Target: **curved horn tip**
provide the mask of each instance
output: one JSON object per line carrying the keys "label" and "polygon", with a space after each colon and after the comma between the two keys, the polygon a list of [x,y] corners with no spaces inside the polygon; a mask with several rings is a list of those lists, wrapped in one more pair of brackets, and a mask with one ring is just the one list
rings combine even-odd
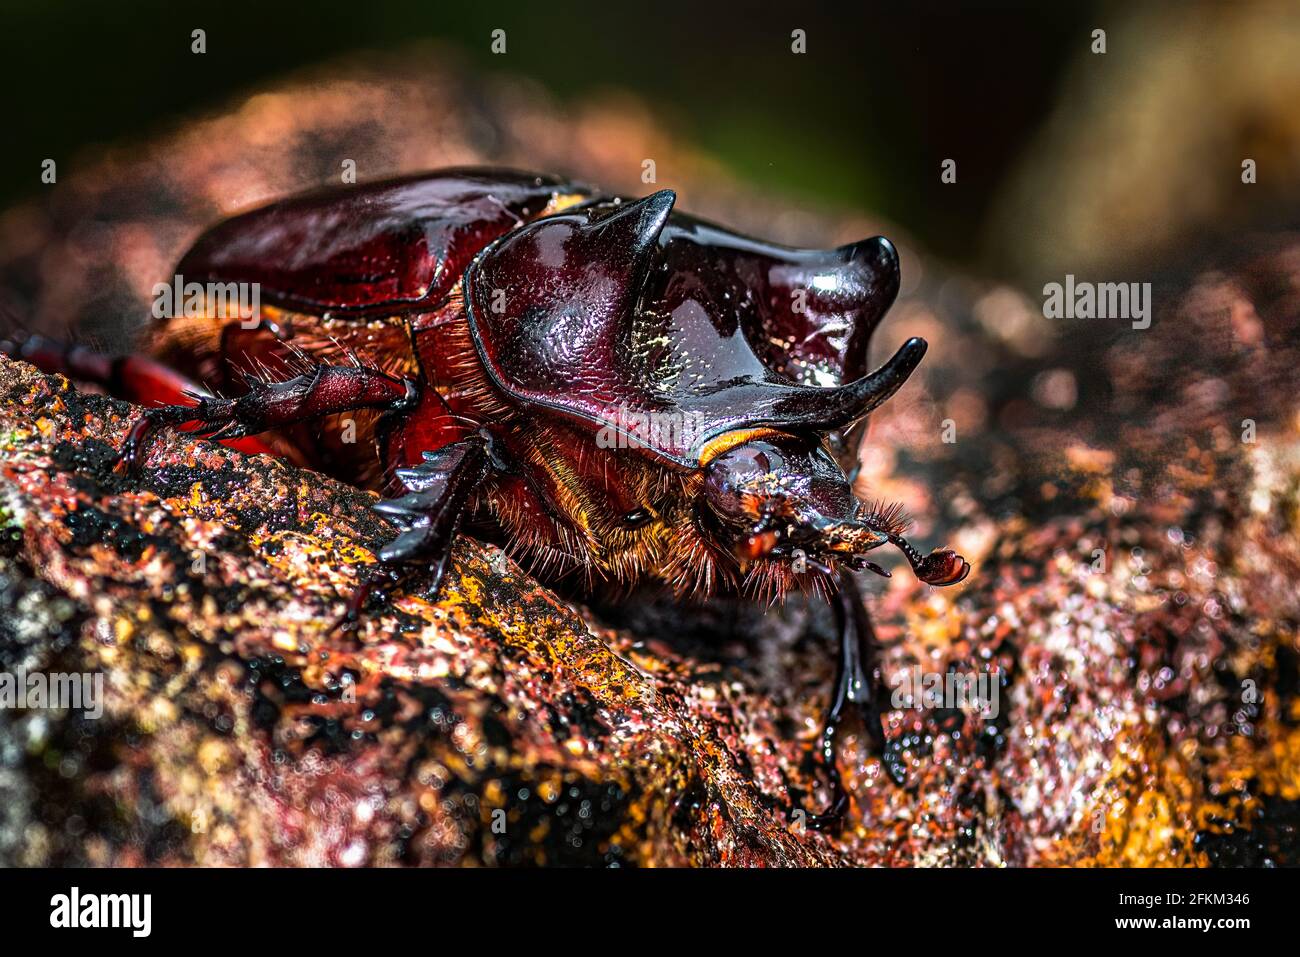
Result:
{"label": "curved horn tip", "polygon": [[899,389],[911,376],[922,360],[928,348],[928,343],[924,338],[914,336],[905,341],[891,358],[884,363],[876,372],[860,381],[864,387],[870,382],[872,386],[864,390],[864,394],[870,397],[869,409],[878,405]]}
{"label": "curved horn tip", "polygon": [[651,194],[638,202],[643,208],[643,218],[642,222],[649,232],[652,228],[655,235],[661,230],[672,210],[676,200],[676,192],[671,189],[663,189]]}
{"label": "curved horn tip", "polygon": [[891,241],[885,237],[879,236],[873,240],[876,246],[876,261],[880,267],[897,281],[901,271],[899,255],[897,249]]}
{"label": "curved horn tip", "polygon": [[887,365],[905,368],[908,375],[920,363],[928,348],[928,343],[924,338],[914,336],[904,342]]}
{"label": "curved horn tip", "polygon": [[676,194],[674,190],[669,188],[665,188],[650,194],[643,198],[640,202],[650,204],[656,208],[666,205],[670,210],[676,200]]}
{"label": "curved horn tip", "polygon": [[640,199],[623,203],[609,215],[600,218],[592,225],[595,230],[613,226],[620,228],[633,227],[632,244],[645,251],[655,243],[666,224],[676,199],[676,193],[670,189],[658,191]]}
{"label": "curved horn tip", "polygon": [[900,259],[897,247],[885,236],[876,236],[844,245],[837,249],[845,263],[859,263],[870,266],[881,272],[898,274],[900,267]]}
{"label": "curved horn tip", "polygon": [[877,370],[876,374],[886,373],[890,380],[896,383],[894,390],[915,372],[922,359],[926,358],[926,351],[931,345],[918,335],[914,335],[899,347],[898,350]]}
{"label": "curved horn tip", "polygon": [[840,247],[836,251],[840,264],[838,268],[853,276],[861,297],[860,302],[866,312],[859,318],[870,330],[878,323],[897,296],[901,287],[901,267],[897,249],[890,240],[881,235]]}

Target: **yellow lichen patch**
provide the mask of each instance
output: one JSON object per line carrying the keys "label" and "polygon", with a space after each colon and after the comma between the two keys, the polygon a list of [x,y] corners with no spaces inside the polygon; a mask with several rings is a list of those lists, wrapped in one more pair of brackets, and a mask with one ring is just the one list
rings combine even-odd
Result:
{"label": "yellow lichen patch", "polygon": [[[1078,864],[1111,867],[1182,867],[1194,865],[1193,843],[1197,830],[1196,809],[1204,799],[1199,785],[1189,776],[1180,756],[1167,750],[1154,733],[1138,732],[1128,735],[1118,751],[1109,776],[1095,794],[1096,799],[1080,820],[1080,829],[1090,828],[1096,834],[1097,850],[1095,856],[1074,861]],[[1064,849],[1072,842],[1063,833]]]}
{"label": "yellow lichen patch", "polygon": [[[1285,800],[1294,801],[1300,800],[1300,728],[1292,727],[1288,728],[1276,724],[1270,729],[1276,737],[1266,751],[1267,761],[1258,763],[1257,769],[1261,793],[1279,796]],[[1244,759],[1259,762],[1259,755],[1243,754]]]}
{"label": "yellow lichen patch", "polygon": [[324,579],[337,586],[352,584],[354,579],[339,570],[342,566],[374,563],[375,559],[370,551],[345,539],[327,540],[315,535],[289,530],[253,535],[250,543],[268,565],[283,576],[292,584],[301,586],[319,582]]}
{"label": "yellow lichen patch", "polygon": [[218,774],[227,769],[232,764],[232,756],[229,746],[223,739],[212,737],[204,740],[198,749],[197,758],[199,765],[207,774],[212,775]]}
{"label": "yellow lichen patch", "polygon": [[[403,609],[414,612],[445,629],[448,618],[460,632],[493,634],[493,640],[524,651],[539,658],[552,672],[561,673],[586,689],[601,703],[620,708],[653,701],[654,691],[642,675],[584,627],[573,611],[539,590],[537,600],[524,604],[487,598],[482,578],[456,565],[444,581],[437,604],[404,600]],[[489,573],[487,563],[477,560],[469,562],[471,570]]]}

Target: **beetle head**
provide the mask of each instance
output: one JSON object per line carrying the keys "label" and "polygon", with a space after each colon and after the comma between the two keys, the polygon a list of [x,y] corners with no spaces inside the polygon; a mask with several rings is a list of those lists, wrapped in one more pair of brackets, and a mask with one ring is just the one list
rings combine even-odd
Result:
{"label": "beetle head", "polygon": [[791,435],[773,434],[745,442],[715,456],[705,468],[705,500],[716,525],[741,562],[768,560],[811,563],[818,567],[842,563],[872,570],[887,577],[889,573],[864,556],[873,549],[890,542],[902,550],[918,577],[930,585],[958,584],[969,573],[970,565],[957,553],[943,548],[923,557],[901,536],[907,522],[897,507],[883,509],[866,506],[854,496],[849,480],[820,442]]}

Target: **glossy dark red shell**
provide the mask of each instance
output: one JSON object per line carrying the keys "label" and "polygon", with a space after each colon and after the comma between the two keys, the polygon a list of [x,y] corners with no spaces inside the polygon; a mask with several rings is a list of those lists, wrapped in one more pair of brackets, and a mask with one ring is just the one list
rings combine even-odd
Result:
{"label": "glossy dark red shell", "polygon": [[343,185],[277,202],[225,220],[204,233],[176,267],[186,281],[259,283],[261,302],[312,315],[392,313],[438,302],[452,289],[475,254],[494,239],[541,212],[556,193],[582,194],[585,190],[557,178],[507,170],[451,169],[363,185]]}
{"label": "glossy dark red shell", "polygon": [[[258,283],[261,303],[323,317],[425,316],[446,306],[456,284],[464,280],[464,313],[439,319],[467,324],[485,372],[502,395],[534,413],[558,415],[599,438],[612,429],[658,460],[690,469],[702,464],[717,437],[762,428],[819,436],[859,418],[898,388],[923,355],[925,343],[913,339],[879,372],[866,376],[869,336],[898,291],[898,259],[889,241],[877,238],[828,250],[793,249],[755,240],[673,211],[675,195],[667,189],[637,201],[595,197],[563,179],[509,170],[453,169],[365,185],[345,186],[287,199],[229,219],[206,232],[177,266],[187,282]],[[668,425],[637,435],[648,416]]]}
{"label": "glossy dark red shell", "polygon": [[[875,239],[831,250],[796,250],[752,240],[672,211],[674,194],[663,191],[638,202],[599,200],[574,211],[534,221],[500,238],[471,265],[465,284],[468,316],[483,365],[499,388],[521,403],[547,409],[609,438],[622,433],[653,455],[689,469],[700,464],[709,444],[726,433],[823,421],[830,430],[853,416],[818,415],[818,407],[833,402],[837,385],[864,376],[869,335],[898,291],[898,258],[887,240]],[[906,358],[918,360],[924,345],[913,347]]]}

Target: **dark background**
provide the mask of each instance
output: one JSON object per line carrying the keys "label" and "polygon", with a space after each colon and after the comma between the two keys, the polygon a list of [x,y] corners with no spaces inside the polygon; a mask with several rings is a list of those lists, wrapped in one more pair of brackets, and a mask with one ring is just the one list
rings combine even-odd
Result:
{"label": "dark background", "polygon": [[[988,212],[1011,165],[1051,108],[1064,69],[1086,50],[1103,13],[1095,3],[886,4],[554,2],[446,4],[413,0],[274,4],[265,0],[186,5],[160,0],[126,0],[105,4],[51,0],[7,0],[0,17],[7,145],[0,153],[0,208],[38,191],[42,158],[69,159],[107,143],[144,139],[286,72],[352,51],[396,49],[425,36],[450,41],[479,69],[534,77],[564,99],[611,87],[632,90],[663,111],[682,136],[714,154],[741,177],[785,194],[874,211],[903,225],[932,250],[960,262],[976,261]],[[957,185],[940,184],[939,163],[949,156],[960,157]],[[508,30],[508,54],[492,55],[489,35],[496,26]],[[190,31],[199,26],[207,31],[207,55],[192,56]],[[807,30],[808,54],[791,55],[791,30]]]}

